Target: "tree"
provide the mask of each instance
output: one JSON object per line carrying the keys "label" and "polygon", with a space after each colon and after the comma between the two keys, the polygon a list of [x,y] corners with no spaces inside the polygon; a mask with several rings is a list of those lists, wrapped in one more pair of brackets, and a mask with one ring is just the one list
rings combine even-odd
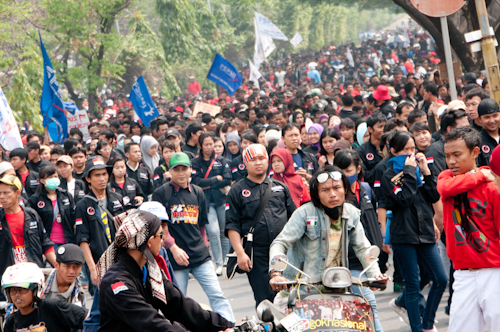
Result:
{"label": "tree", "polygon": [[[483,67],[483,59],[481,53],[476,54],[472,53],[469,46],[465,41],[464,33],[479,29],[479,24],[474,1],[466,1],[464,6],[461,10],[447,18],[450,36],[451,46],[456,56],[461,61],[464,68],[468,71],[478,72]],[[399,6],[420,25],[429,32],[436,42],[438,48],[437,52],[440,58],[444,59],[444,51],[440,20],[439,18],[428,17],[421,13],[413,6],[409,0],[392,0]],[[494,30],[496,38],[500,39],[500,5],[498,1],[494,0],[486,0],[490,23]]]}

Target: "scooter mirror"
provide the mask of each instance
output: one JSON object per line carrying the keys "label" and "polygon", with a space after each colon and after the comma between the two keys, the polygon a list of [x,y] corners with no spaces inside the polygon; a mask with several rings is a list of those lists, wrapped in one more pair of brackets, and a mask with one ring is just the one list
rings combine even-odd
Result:
{"label": "scooter mirror", "polygon": [[279,271],[283,271],[286,269],[288,260],[286,255],[284,254],[278,254],[271,259],[271,266],[272,270]]}
{"label": "scooter mirror", "polygon": [[379,247],[375,246],[370,246],[372,247],[368,248],[365,254],[365,258],[366,262],[370,263],[378,259],[379,255],[380,255],[380,251]]}
{"label": "scooter mirror", "polygon": [[269,307],[265,307],[267,308],[264,308],[261,314],[261,319],[262,321],[267,323],[268,322],[273,322],[274,320],[274,316],[271,309]]}

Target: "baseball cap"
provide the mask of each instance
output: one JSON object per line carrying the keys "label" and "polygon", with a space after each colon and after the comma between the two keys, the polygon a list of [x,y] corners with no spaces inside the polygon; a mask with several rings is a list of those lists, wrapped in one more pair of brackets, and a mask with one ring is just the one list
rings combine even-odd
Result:
{"label": "baseball cap", "polygon": [[500,107],[496,101],[490,98],[486,98],[481,101],[478,106],[478,115],[480,116],[495,113],[500,111]]}
{"label": "baseball cap", "polygon": [[74,165],[73,161],[71,157],[67,155],[63,155],[61,156],[60,156],[57,160],[56,164],[60,162],[60,161],[73,166]]}
{"label": "baseball cap", "polygon": [[173,154],[170,159],[170,168],[173,168],[177,166],[182,165],[187,167],[191,167],[190,159],[189,158],[187,154],[183,152],[177,152]]}
{"label": "baseball cap", "polygon": [[17,186],[18,190],[22,190],[23,188],[22,184],[18,177],[13,175],[5,174],[0,180],[0,182],[5,184]]}
{"label": "baseball cap", "polygon": [[477,75],[475,73],[469,72],[467,73],[465,73],[464,78],[465,81],[469,83],[476,83]]}
{"label": "baseball cap", "polygon": [[145,202],[139,206],[138,210],[148,212],[157,216],[160,220],[164,221],[171,222],[171,221],[166,210],[165,206],[158,202],[154,201],[149,201],[151,202]]}
{"label": "baseball cap", "polygon": [[108,127],[110,126],[109,122],[105,120],[102,120],[97,123],[100,125],[102,125]]}
{"label": "baseball cap", "polygon": [[463,101],[459,100],[452,100],[448,105],[447,110],[456,110],[460,109],[461,110],[466,111],[466,107]]}
{"label": "baseball cap", "polygon": [[83,251],[80,247],[74,244],[66,244],[59,246],[56,252],[56,261],[60,263],[71,264],[69,263],[74,263],[82,265],[85,263],[85,259]]}
{"label": "baseball cap", "polygon": [[40,144],[38,142],[32,141],[33,142],[29,142],[26,146],[26,150],[29,151],[34,150],[32,149],[37,149],[39,150],[40,148]]}
{"label": "baseball cap", "polygon": [[414,75],[414,79],[421,79],[422,78],[421,74],[418,73]]}
{"label": "baseball cap", "polygon": [[167,138],[171,136],[178,137],[180,136],[178,135],[180,135],[178,130],[174,128],[169,128],[166,133],[165,137]]}
{"label": "baseball cap", "polygon": [[5,162],[0,162],[0,174],[4,174],[7,170],[15,170],[10,162],[3,161]]}
{"label": "baseball cap", "polygon": [[104,161],[101,156],[95,156],[93,157],[88,159],[85,163],[84,173],[83,176],[84,178],[88,176],[92,170],[100,169],[104,169],[109,167]]}

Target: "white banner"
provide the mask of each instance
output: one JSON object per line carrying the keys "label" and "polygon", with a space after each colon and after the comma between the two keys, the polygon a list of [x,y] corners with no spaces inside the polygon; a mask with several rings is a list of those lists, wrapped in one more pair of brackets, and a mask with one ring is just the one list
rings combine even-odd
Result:
{"label": "white banner", "polygon": [[291,44],[296,48],[298,44],[302,42],[303,40],[303,39],[299,32],[298,31],[290,41]]}
{"label": "white banner", "polygon": [[288,41],[288,39],[279,28],[275,25],[268,19],[264,16],[256,12],[255,11],[255,15],[256,23],[259,29],[260,35],[261,38],[265,36],[271,37],[272,39],[283,40]]}
{"label": "white banner", "polygon": [[0,143],[5,150],[11,151],[17,148],[23,148],[22,139],[21,141],[20,132],[11,109],[0,86]]}
{"label": "white banner", "polygon": [[260,90],[260,86],[258,80],[258,79],[262,77],[261,73],[260,73],[255,65],[249,59],[249,63],[250,71],[249,80],[254,82],[254,86],[255,84]]}
{"label": "white banner", "polygon": [[83,141],[85,142],[91,137],[88,130],[88,126],[90,123],[87,113],[85,110],[79,110],[78,112],[77,110],[73,116],[70,112],[67,112],[68,126],[68,132],[69,132],[71,128],[78,128],[83,134]]}
{"label": "white banner", "polygon": [[355,63],[354,64],[354,60],[352,56],[351,50],[348,47],[347,49],[347,58],[349,62],[349,65],[352,67],[354,67]]}

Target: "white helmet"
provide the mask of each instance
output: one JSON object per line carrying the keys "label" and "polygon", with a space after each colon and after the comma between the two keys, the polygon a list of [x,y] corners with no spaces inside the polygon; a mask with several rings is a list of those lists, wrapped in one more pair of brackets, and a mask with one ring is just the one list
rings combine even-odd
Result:
{"label": "white helmet", "polygon": [[3,274],[1,284],[4,291],[9,301],[12,302],[9,293],[5,289],[12,287],[18,287],[32,290],[36,301],[41,298],[44,281],[44,274],[37,264],[29,262],[25,263],[21,263],[8,267]]}

